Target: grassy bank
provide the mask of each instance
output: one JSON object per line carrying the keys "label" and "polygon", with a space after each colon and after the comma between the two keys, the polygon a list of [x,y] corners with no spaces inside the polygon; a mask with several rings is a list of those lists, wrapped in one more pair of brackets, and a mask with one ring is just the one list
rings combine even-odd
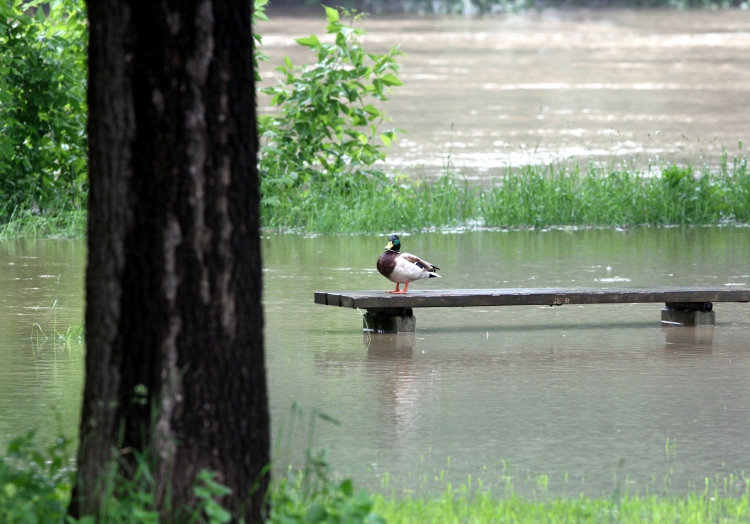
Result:
{"label": "grassy bank", "polygon": [[87,216],[86,211],[58,211],[48,214],[41,214],[26,210],[15,210],[4,222],[0,222],[0,240],[4,240],[21,237],[40,238],[67,237],[81,237],[86,234]]}
{"label": "grassy bank", "polygon": [[[333,481],[326,458],[326,450],[307,452],[307,462],[302,471],[278,475],[268,495],[269,505],[266,522],[287,524],[325,522],[415,524],[428,523],[570,523],[623,523],[638,522],[663,523],[750,523],[750,484],[746,477],[705,479],[704,488],[682,495],[632,495],[615,492],[611,497],[593,498],[587,496],[526,498],[517,496],[509,486],[495,494],[475,479],[455,488],[449,484],[438,496],[408,497],[368,493],[356,490],[351,480]],[[32,433],[13,440],[0,460],[0,522],[7,524],[23,523],[72,524],[79,522],[65,516],[75,475],[74,463],[70,459],[70,441],[62,438],[46,449],[40,449],[34,442]],[[148,464],[136,454],[135,466],[128,468],[132,475],[126,479],[114,470],[105,480],[106,504],[100,517],[103,522],[113,523],[160,522],[160,516],[154,509],[153,477]],[[202,471],[195,480],[197,502],[194,508],[182,508],[174,522],[217,523],[229,522],[232,516],[221,507],[221,498],[229,491],[215,482],[213,473]]]}
{"label": "grassy bank", "polygon": [[[264,228],[271,231],[310,233],[368,233],[388,231],[417,231],[455,227],[538,228],[557,226],[604,227],[683,225],[713,225],[725,222],[750,223],[750,172],[746,158],[725,159],[716,168],[669,165],[643,170],[592,164],[583,171],[578,165],[554,164],[508,169],[504,176],[493,180],[488,187],[468,182],[451,170],[432,182],[402,175],[392,178],[350,177],[292,188],[264,197],[262,220]],[[51,214],[35,214],[29,211],[16,211],[0,227],[0,239],[23,237],[58,237],[85,236],[87,214],[83,211],[64,211]]]}
{"label": "grassy bank", "polygon": [[504,227],[682,225],[710,225],[726,221],[747,222],[750,218],[750,174],[746,158],[736,158],[730,161],[725,157],[716,170],[668,165],[646,171],[626,168],[616,169],[593,164],[583,172],[577,165],[528,166],[509,170],[486,189],[467,182],[450,171],[432,183],[403,177],[383,179],[366,178],[337,180],[330,184],[309,185],[278,195],[263,206],[263,221],[265,228],[320,233],[357,233],[416,230],[462,226]]}
{"label": "grassy bank", "polygon": [[390,523],[406,524],[431,522],[436,523],[566,523],[701,523],[745,523],[750,521],[750,511],[747,493],[739,497],[722,496],[717,492],[692,494],[681,497],[666,497],[654,495],[604,499],[590,498],[583,496],[574,499],[528,500],[513,496],[497,497],[488,492],[478,493],[474,496],[458,496],[449,489],[438,499],[396,499],[377,496],[374,510]]}
{"label": "grassy bank", "polygon": [[[432,523],[630,523],[750,523],[750,500],[747,483],[736,493],[736,485],[728,492],[726,482],[707,482],[703,492],[676,496],[642,495],[595,498],[591,497],[527,499],[508,491],[498,494],[485,489],[470,489],[465,485],[454,490],[450,485],[437,497],[407,498],[356,491],[351,481],[332,482],[325,472],[308,471],[276,480],[269,494],[269,507],[266,522],[283,524],[326,522],[413,524]],[[5,458],[0,459],[0,521],[7,524],[23,523],[74,524],[79,521],[65,518],[65,514],[74,478],[74,472],[64,450],[67,442],[61,440],[46,451],[36,449],[27,436],[12,443]],[[140,461],[132,479],[113,477],[106,482],[108,497],[101,520],[110,523],[161,522],[160,515],[153,508],[152,476]],[[220,523],[229,522],[232,518],[221,506],[221,498],[227,490],[214,481],[212,473],[202,472],[196,480],[197,507],[184,509],[174,522]]]}

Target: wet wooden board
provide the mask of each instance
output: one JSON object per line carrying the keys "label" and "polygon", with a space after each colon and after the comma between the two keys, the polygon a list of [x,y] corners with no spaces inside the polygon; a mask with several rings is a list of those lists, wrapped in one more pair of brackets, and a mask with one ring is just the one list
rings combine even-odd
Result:
{"label": "wet wooden board", "polygon": [[659,287],[657,288],[520,288],[410,291],[403,295],[390,294],[383,291],[369,291],[315,292],[314,299],[316,304],[362,309],[446,307],[501,306],[588,304],[649,303],[681,302],[685,303],[712,302],[750,302],[750,289],[731,287]]}

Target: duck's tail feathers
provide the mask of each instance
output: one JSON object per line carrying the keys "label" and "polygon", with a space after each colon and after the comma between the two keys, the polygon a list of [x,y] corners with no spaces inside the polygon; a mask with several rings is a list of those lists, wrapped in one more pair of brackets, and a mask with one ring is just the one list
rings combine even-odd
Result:
{"label": "duck's tail feathers", "polygon": [[432,272],[429,273],[429,278],[440,277],[442,277],[439,274]]}

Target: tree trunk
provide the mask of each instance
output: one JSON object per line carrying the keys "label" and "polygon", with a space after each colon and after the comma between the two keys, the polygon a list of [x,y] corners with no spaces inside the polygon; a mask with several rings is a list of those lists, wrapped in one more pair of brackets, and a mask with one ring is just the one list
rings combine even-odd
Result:
{"label": "tree trunk", "polygon": [[90,31],[88,100],[90,165],[86,330],[87,355],[77,482],[69,510],[74,517],[98,513],[102,500],[102,478],[117,454],[132,462],[134,452],[144,453],[154,468],[157,507],[165,513],[194,503],[191,486],[202,468],[218,472],[217,480],[234,491],[221,502],[237,516],[258,523],[268,478],[262,469],[269,463],[269,432],[262,331],[259,201],[250,0],[148,0],[88,0]]}

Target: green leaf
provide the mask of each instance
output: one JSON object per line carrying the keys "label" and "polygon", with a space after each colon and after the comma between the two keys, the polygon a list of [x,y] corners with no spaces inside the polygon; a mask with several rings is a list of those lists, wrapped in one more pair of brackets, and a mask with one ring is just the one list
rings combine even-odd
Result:
{"label": "green leaf", "polygon": [[320,42],[316,35],[312,35],[309,37],[303,37],[296,39],[296,42],[301,45],[307,47],[311,47],[311,48],[320,46]]}
{"label": "green leaf", "polygon": [[395,74],[391,73],[385,75],[381,78],[384,84],[388,86],[399,86],[403,85],[403,83]]}
{"label": "green leaf", "polygon": [[291,60],[288,55],[285,55],[284,62],[287,68],[291,69],[293,66]]}
{"label": "green leaf", "polygon": [[362,108],[363,110],[374,117],[381,116],[381,112],[374,106],[370,104],[368,104]]}
{"label": "green leaf", "polygon": [[207,505],[204,509],[210,520],[211,524],[223,524],[231,521],[232,517],[231,513],[219,505],[215,503]]}
{"label": "green leaf", "polygon": [[326,12],[327,20],[330,22],[339,22],[339,13],[337,9],[332,8],[325,6],[324,7]]}
{"label": "green leaf", "polygon": [[353,484],[351,479],[346,479],[340,483],[339,489],[345,496],[350,497],[353,495]]}
{"label": "green leaf", "polygon": [[318,505],[313,505],[308,511],[307,515],[306,520],[309,524],[313,524],[324,521],[328,515],[327,511],[324,506]]}

